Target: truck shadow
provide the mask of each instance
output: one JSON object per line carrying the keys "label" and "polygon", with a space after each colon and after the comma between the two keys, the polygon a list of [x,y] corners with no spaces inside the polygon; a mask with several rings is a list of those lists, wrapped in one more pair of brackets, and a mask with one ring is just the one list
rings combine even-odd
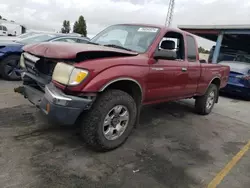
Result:
{"label": "truck shadow", "polygon": [[195,114],[195,110],[194,108],[193,101],[176,101],[178,102],[160,103],[162,104],[150,105],[146,106],[142,108],[141,112],[140,121],[140,125],[146,125],[150,122],[152,122],[157,119],[169,119],[178,118],[182,119],[191,114]]}

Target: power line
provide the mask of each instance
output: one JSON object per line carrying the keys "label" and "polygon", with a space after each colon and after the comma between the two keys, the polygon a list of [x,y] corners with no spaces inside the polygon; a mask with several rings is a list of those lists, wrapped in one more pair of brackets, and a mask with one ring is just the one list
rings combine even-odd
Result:
{"label": "power line", "polygon": [[175,0],[169,0],[169,3],[167,15],[165,25],[166,26],[168,27],[171,26],[172,21],[173,17],[175,2]]}

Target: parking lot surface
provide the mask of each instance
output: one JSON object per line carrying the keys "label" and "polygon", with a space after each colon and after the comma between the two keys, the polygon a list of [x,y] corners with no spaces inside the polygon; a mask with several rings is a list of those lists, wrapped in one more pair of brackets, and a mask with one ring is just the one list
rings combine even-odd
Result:
{"label": "parking lot surface", "polygon": [[[0,80],[0,170],[0,184],[1,188],[61,187],[75,188],[100,187],[106,187],[111,188],[115,187],[128,188],[141,187],[145,188],[160,187],[168,188],[181,187],[206,187],[250,139],[250,102],[226,97],[221,97],[211,114],[207,116],[200,116],[193,112],[194,100],[187,100],[145,107],[142,111],[140,124],[123,146],[113,151],[105,153],[98,153],[90,151],[84,144],[79,136],[77,128],[56,126],[47,122],[37,109],[20,96],[14,93],[13,89],[20,82],[8,82]],[[250,188],[250,152],[248,151],[241,159],[226,175],[217,187],[224,188],[234,187]]]}

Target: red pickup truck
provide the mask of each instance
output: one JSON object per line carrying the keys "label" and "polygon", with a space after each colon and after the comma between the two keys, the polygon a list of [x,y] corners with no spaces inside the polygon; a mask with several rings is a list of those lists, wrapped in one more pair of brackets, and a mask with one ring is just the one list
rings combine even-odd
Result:
{"label": "red pickup truck", "polygon": [[114,149],[120,146],[128,137],[139,118],[141,106],[151,104],[187,98],[196,98],[195,107],[198,113],[204,115],[210,113],[219,96],[218,92],[220,88],[226,86],[230,70],[228,66],[213,64],[200,63],[196,39],[189,33],[179,30],[152,25],[132,24],[120,24],[108,27],[97,35],[87,44],[75,44],[62,42],[33,44],[24,47],[24,52],[21,56],[20,65],[23,70],[22,75],[23,85],[14,90],[20,93],[32,103],[38,107],[50,118],[66,125],[72,125],[78,122],[82,125],[81,134],[88,145],[93,149],[101,151]]}

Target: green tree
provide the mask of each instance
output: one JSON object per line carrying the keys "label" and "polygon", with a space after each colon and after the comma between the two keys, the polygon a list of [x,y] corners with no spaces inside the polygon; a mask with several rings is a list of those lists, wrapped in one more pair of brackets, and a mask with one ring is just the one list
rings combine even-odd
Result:
{"label": "green tree", "polygon": [[206,51],[203,53],[208,54],[211,52],[209,50],[204,50]]}
{"label": "green tree", "polygon": [[78,22],[76,20],[73,26],[73,32],[77,33],[78,29]]}
{"label": "green tree", "polygon": [[200,46],[198,49],[199,53],[204,53],[205,49],[204,48]]}
{"label": "green tree", "polygon": [[71,29],[70,25],[70,21],[67,21],[67,33],[69,33]]}
{"label": "green tree", "polygon": [[2,19],[2,16],[0,14],[0,19]]}
{"label": "green tree", "polygon": [[86,37],[87,35],[87,29],[86,22],[83,16],[81,15],[78,20],[78,22],[77,20],[74,24],[74,29],[73,27],[74,32],[81,34]]}
{"label": "green tree", "polygon": [[70,26],[70,21],[64,20],[63,22],[63,26],[61,30],[62,33],[69,33],[71,29]]}

